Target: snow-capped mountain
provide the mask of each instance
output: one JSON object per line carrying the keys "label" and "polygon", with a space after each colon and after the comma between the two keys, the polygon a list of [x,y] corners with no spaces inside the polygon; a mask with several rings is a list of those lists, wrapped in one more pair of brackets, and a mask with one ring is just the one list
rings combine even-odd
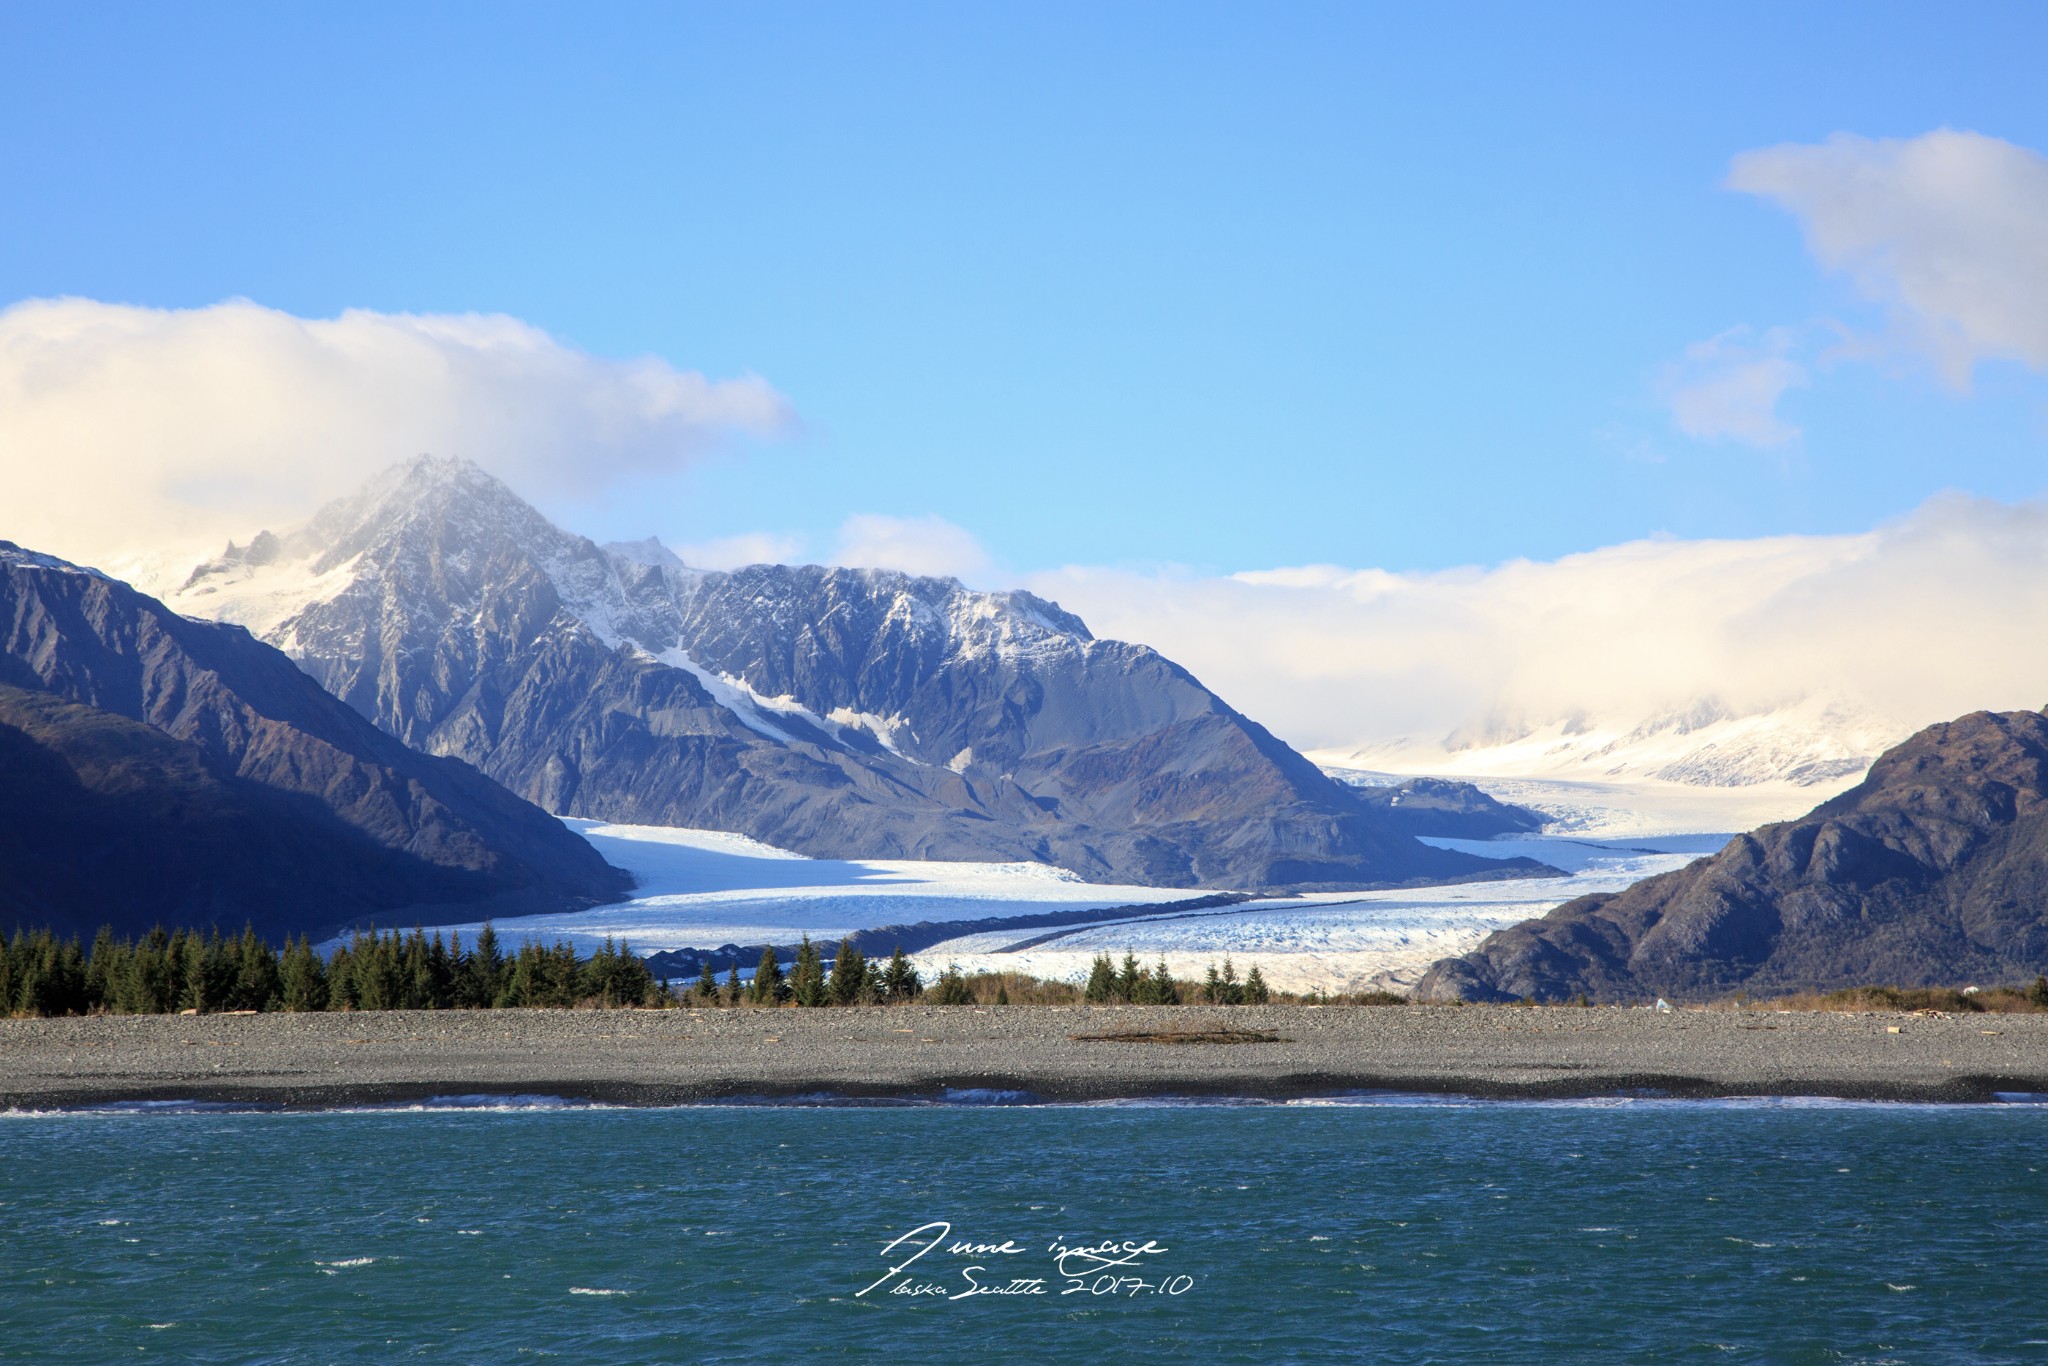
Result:
{"label": "snow-capped mountain", "polygon": [[0,924],[15,920],[88,934],[103,921],[137,933],[160,921],[237,929],[247,920],[268,933],[324,931],[366,919],[409,923],[524,912],[575,910],[623,895],[631,881],[554,820],[467,766],[411,751],[327,694],[279,652],[232,628],[190,620],[107,575],[0,541],[0,872]]}
{"label": "snow-capped mountain", "polygon": [[1095,639],[1080,620],[1030,593],[971,593],[955,581],[885,571],[760,565],[727,573],[692,570],[654,541],[602,547],[558,528],[484,471],[464,461],[424,458],[394,469],[285,535],[265,533],[201,566],[167,594],[177,611],[239,623],[283,649],[338,696],[414,747],[462,758],[555,813],[735,831],[790,850],[817,855],[1054,862],[1095,880],[1236,887],[1352,885],[1499,873],[1504,865],[1425,847],[1150,648]]}
{"label": "snow-capped mountain", "polygon": [[1845,788],[1865,773],[1878,755],[1910,733],[1911,727],[1841,698],[1812,697],[1774,708],[1739,712],[1710,697],[1645,718],[1618,722],[1577,717],[1536,724],[1497,721],[1432,740],[1403,738],[1343,751],[1317,751],[1310,756],[1329,771],[1364,770],[1392,773],[1425,773],[1466,778],[1538,779],[1646,786],[1672,784],[1704,789],[1779,789],[1803,808],[1821,797]]}

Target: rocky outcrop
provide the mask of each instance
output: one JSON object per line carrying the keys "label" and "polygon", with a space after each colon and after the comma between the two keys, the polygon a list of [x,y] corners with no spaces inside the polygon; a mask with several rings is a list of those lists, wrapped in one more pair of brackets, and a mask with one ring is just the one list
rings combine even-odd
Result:
{"label": "rocky outcrop", "polygon": [[171,599],[178,610],[245,623],[385,730],[419,748],[464,759],[552,812],[617,820],[729,830],[813,856],[1048,861],[1098,881],[1237,888],[1352,886],[1518,874],[1534,867],[1427,848],[1150,648],[1094,638],[1077,618],[1028,593],[972,593],[955,581],[874,570],[762,565],[723,574],[691,570],[654,542],[604,547],[560,530],[481,470],[461,461],[423,459],[398,469],[286,536],[265,535],[198,569]]}
{"label": "rocky outcrop", "polygon": [[1762,993],[1868,984],[1925,985],[2022,981],[2048,970],[2048,716],[2025,713],[1977,713],[1928,728],[1881,756],[1863,783],[1802,817],[1739,836],[1717,854],[1614,894],[1584,897],[1491,936],[1473,953],[1437,963],[1416,988],[1427,999],[1634,1000],[1656,995],[1697,999],[1743,989]]}
{"label": "rocky outcrop", "polygon": [[0,750],[6,761],[5,817],[0,817],[0,919],[84,929],[104,921],[133,928],[155,923],[254,923],[269,933],[323,929],[361,919],[431,920],[595,904],[625,895],[630,881],[557,820],[458,761],[416,754],[334,699],[278,652],[237,627],[189,620],[106,576],[0,542]]}
{"label": "rocky outcrop", "polygon": [[1409,835],[1482,840],[1541,831],[1547,823],[1545,815],[1525,807],[1501,802],[1470,782],[1419,776],[1386,786],[1361,786],[1354,789],[1362,801],[1379,811],[1393,827]]}

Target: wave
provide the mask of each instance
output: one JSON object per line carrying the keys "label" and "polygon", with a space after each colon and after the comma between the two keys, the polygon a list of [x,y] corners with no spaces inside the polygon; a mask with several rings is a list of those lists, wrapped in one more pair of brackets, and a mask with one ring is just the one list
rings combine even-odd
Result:
{"label": "wave", "polygon": [[[322,1107],[288,1106],[278,1103],[177,1100],[118,1101],[67,1106],[0,1109],[0,1120],[79,1117],[264,1115],[270,1117],[419,1114],[517,1114],[605,1111],[697,1110],[711,1108],[888,1109],[904,1108],[1261,1109],[1583,1109],[1654,1108],[1675,1110],[1862,1109],[1950,1111],[1983,1107],[1953,1102],[1766,1095],[1686,1098],[1648,1089],[1629,1093],[1557,1098],[1493,1097],[1468,1094],[1364,1090],[1291,1097],[1220,1094],[1172,1094],[1080,1100],[1053,1099],[1024,1089],[946,1088],[934,1096],[871,1096],[821,1090],[794,1094],[750,1094],[658,1105],[634,1105],[549,1094],[460,1094],[409,1101],[353,1103]],[[2048,1092],[1995,1092],[1988,1104],[1999,1109],[2048,1109]]]}

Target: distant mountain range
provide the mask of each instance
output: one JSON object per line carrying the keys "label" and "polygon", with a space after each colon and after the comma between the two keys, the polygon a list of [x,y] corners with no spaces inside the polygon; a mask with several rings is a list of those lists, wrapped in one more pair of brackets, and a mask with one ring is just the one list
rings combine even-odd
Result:
{"label": "distant mountain range", "polygon": [[1701,787],[1737,788],[1772,785],[1825,792],[1846,786],[1866,772],[1877,755],[1909,734],[1911,727],[1842,698],[1813,697],[1763,710],[1735,709],[1710,696],[1684,706],[1626,720],[1574,717],[1537,722],[1499,719],[1434,739],[1406,738],[1355,748],[1314,752],[1311,757],[1328,768],[1418,772],[1459,777],[1541,778],[1609,782],[1666,782]]}
{"label": "distant mountain range", "polygon": [[387,924],[588,906],[624,896],[631,882],[562,824],[462,763],[412,752],[329,695],[280,653],[236,627],[193,621],[99,573],[0,541],[0,893],[0,921],[89,933],[102,922],[132,933],[158,923],[239,929],[246,921],[272,936],[375,919]]}
{"label": "distant mountain range", "polygon": [[[1529,861],[1483,860],[1417,843],[1414,816],[1338,783],[1150,648],[1094,638],[1080,620],[1030,593],[972,593],[955,581],[877,570],[759,565],[726,573],[691,570],[656,542],[602,546],[559,529],[494,478],[466,461],[424,458],[394,469],[287,534],[264,533],[199,567],[165,594],[176,611],[246,625],[383,730],[420,750],[463,759],[548,811],[615,820],[729,830],[813,856],[1045,861],[1106,882],[1255,889],[1364,886],[1518,875],[1537,870]],[[1431,832],[1480,837],[1524,828],[1533,817],[1473,793],[1434,802]]]}
{"label": "distant mountain range", "polygon": [[1881,756],[1860,784],[1802,817],[1739,836],[1716,855],[1613,894],[1578,898],[1543,917],[1494,933],[1470,954],[1440,962],[1418,983],[1417,995],[1430,999],[1511,1000],[1697,998],[1746,989],[1759,993],[1868,984],[1917,985],[2015,982],[2048,971],[2048,715],[1980,712],[1925,729]]}

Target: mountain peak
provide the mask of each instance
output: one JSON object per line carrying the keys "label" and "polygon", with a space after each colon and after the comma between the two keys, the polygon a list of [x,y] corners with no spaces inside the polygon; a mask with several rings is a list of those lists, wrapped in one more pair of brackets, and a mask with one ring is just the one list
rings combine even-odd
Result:
{"label": "mountain peak", "polygon": [[628,882],[558,822],[467,768],[416,754],[334,698],[284,656],[246,633],[188,619],[117,579],[0,542],[0,768],[8,775],[0,805],[0,911],[46,919],[71,932],[111,920],[133,931],[159,915],[196,925],[249,920],[265,931],[325,930],[358,917],[448,915],[572,908],[618,895]]}
{"label": "mountain peak", "polygon": [[328,503],[302,531],[331,539],[336,550],[344,544],[376,539],[378,535],[411,526],[444,524],[452,518],[475,526],[507,521],[546,525],[545,519],[498,478],[466,458],[423,455],[388,468],[356,494]]}
{"label": "mountain peak", "polygon": [[26,548],[8,540],[0,539],[0,564],[19,566],[85,575],[101,578],[108,577],[99,570],[69,562],[58,557]]}
{"label": "mountain peak", "polygon": [[387,467],[355,492],[327,502],[306,523],[282,533],[261,531],[244,547],[231,542],[220,556],[196,567],[178,591],[179,596],[232,579],[250,568],[307,561],[310,574],[321,576],[379,546],[392,554],[411,541],[440,553],[492,547],[509,538],[531,547],[553,547],[557,541],[582,541],[558,530],[501,480],[467,458],[424,455]]}
{"label": "mountain peak", "polygon": [[649,536],[637,541],[606,542],[601,548],[608,555],[616,559],[643,566],[681,570],[689,569],[686,563],[655,536]]}
{"label": "mountain peak", "polygon": [[606,547],[558,528],[472,461],[425,457],[394,467],[290,533],[263,536],[208,565],[172,601],[179,610],[238,623],[285,650],[335,694],[407,744],[465,760],[555,812],[732,830],[808,854],[1057,862],[1085,876],[1196,886],[1346,885],[1499,869],[1498,863],[1421,847],[1150,649],[1094,639],[1081,619],[1028,592],[972,592],[957,580],[872,569],[761,564],[731,571],[691,571],[655,539]]}

